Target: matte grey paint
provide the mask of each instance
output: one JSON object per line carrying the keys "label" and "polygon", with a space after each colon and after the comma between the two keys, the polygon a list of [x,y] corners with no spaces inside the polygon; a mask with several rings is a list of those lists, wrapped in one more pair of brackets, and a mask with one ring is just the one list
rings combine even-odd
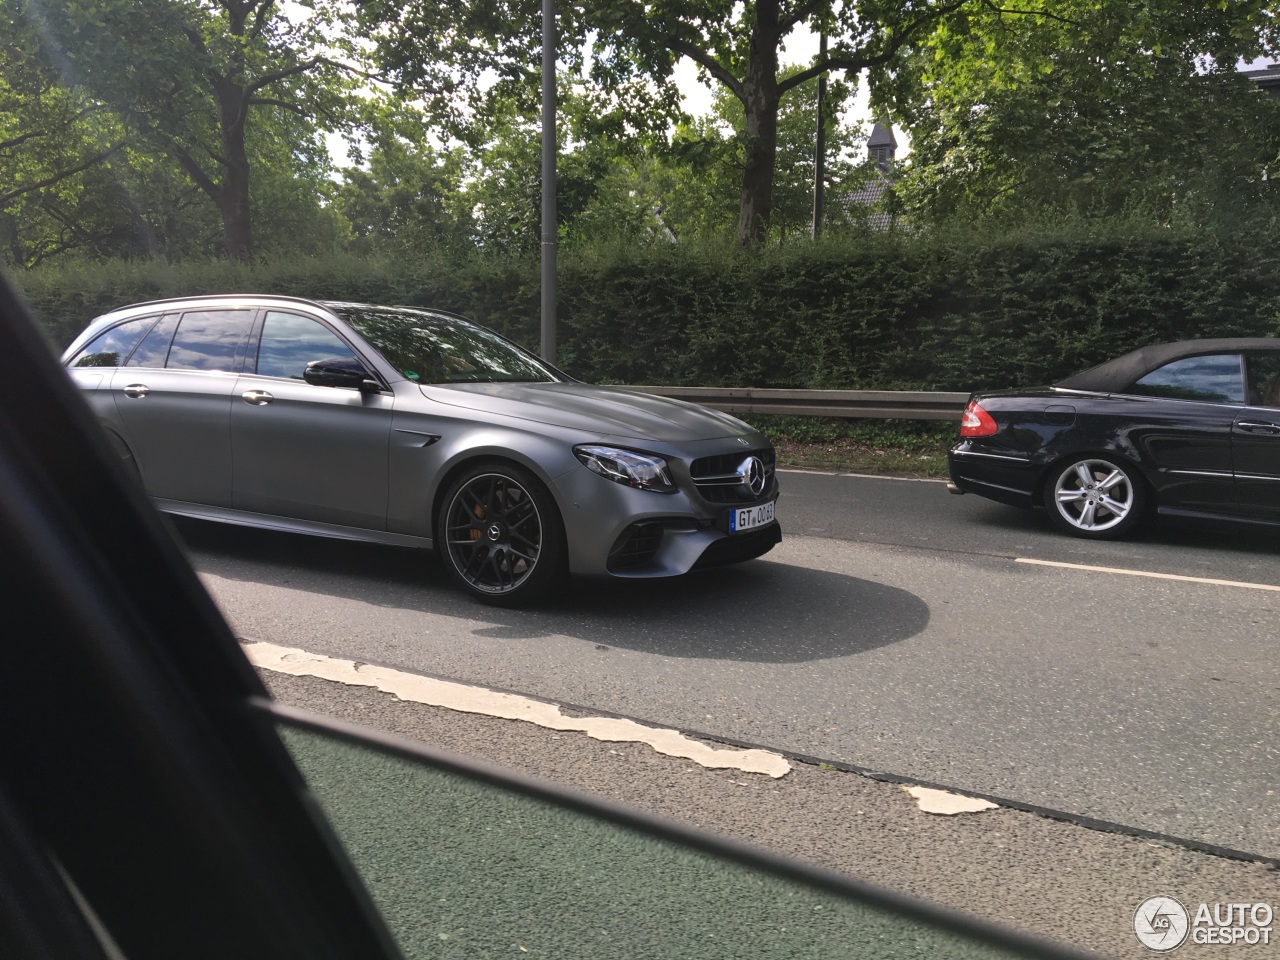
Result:
{"label": "matte grey paint", "polygon": [[[730,508],[776,497],[776,477],[762,495],[723,505],[703,501],[692,482],[688,464],[703,455],[738,454],[770,446],[761,434],[732,416],[691,404],[632,391],[577,383],[420,385],[403,377],[322,304],[290,298],[236,296],[198,298],[125,308],[96,320],[65,350],[64,363],[106,327],[127,319],[177,310],[243,308],[292,312],[322,321],[347,341],[380,382],[380,392],[317,386],[286,378],[135,367],[74,369],[70,372],[103,424],[134,453],[145,485],[161,510],[225,522],[328,536],[431,547],[441,496],[456,472],[482,460],[507,460],[528,468],[546,485],[564,521],[571,573],[607,576],[608,551],[628,525],[643,520],[673,520],[652,563],[620,576],[672,576],[689,571],[709,544],[730,535],[716,528]],[[599,477],[576,459],[572,447],[586,443],[608,444],[664,456],[678,491],[667,494],[639,490]],[[126,397],[124,386],[145,384],[146,396]]]}

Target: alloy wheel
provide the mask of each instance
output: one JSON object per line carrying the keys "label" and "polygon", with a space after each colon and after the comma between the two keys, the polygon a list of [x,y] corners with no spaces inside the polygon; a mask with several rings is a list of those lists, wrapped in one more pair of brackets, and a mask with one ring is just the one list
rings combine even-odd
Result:
{"label": "alloy wheel", "polygon": [[1139,494],[1134,480],[1123,467],[1102,459],[1086,459],[1068,465],[1059,474],[1053,486],[1051,502],[1059,518],[1075,532],[1087,535],[1096,535],[1115,530],[1136,514]]}
{"label": "alloy wheel", "polygon": [[542,515],[529,491],[512,477],[497,473],[485,473],[466,480],[454,493],[445,511],[445,541],[450,562],[465,584],[478,593],[497,597],[516,593],[533,576],[543,549],[544,527]]}

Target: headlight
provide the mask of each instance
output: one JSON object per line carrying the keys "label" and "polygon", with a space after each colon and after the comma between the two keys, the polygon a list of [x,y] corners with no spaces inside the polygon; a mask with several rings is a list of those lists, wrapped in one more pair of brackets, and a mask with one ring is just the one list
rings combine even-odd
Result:
{"label": "headlight", "polygon": [[591,445],[574,446],[574,453],[585,466],[602,477],[629,486],[654,492],[673,493],[676,489],[670,478],[665,460],[659,457],[607,446]]}

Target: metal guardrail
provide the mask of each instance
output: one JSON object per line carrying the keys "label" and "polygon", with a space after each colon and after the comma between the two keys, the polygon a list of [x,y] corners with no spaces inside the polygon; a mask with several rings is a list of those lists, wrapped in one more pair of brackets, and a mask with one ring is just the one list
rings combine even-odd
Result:
{"label": "metal guardrail", "polygon": [[797,390],[733,387],[627,386],[626,389],[693,402],[732,414],[762,414],[888,419],[949,420],[958,421],[969,399],[969,393],[920,391]]}

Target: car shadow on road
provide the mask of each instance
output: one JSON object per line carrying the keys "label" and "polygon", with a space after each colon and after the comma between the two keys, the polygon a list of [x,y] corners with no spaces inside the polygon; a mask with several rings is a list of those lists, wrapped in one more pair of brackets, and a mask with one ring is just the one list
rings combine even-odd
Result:
{"label": "car shadow on road", "polygon": [[450,584],[437,560],[422,551],[290,535],[179,519],[173,524],[198,570],[224,578],[317,593],[387,607],[471,620],[470,635],[500,640],[520,641],[558,635],[589,641],[596,650],[624,649],[670,657],[766,663],[805,662],[859,654],[905,640],[922,632],[931,620],[928,605],[913,593],[875,581],[763,559],[668,580],[620,581],[578,581],[563,595],[533,608],[509,610],[477,604]]}
{"label": "car shadow on road", "polygon": [[[1274,557],[1280,550],[1276,526],[1221,520],[1162,515],[1146,518],[1131,534],[1119,541],[1094,541],[1102,551],[1122,549],[1127,545],[1150,545],[1161,548],[1191,549],[1234,554],[1255,554]],[[969,514],[970,522],[986,530],[1038,538],[1035,542],[1042,546],[1087,546],[1091,541],[1071,537],[1055,528],[1043,509],[1019,509],[983,500],[972,507]]]}

